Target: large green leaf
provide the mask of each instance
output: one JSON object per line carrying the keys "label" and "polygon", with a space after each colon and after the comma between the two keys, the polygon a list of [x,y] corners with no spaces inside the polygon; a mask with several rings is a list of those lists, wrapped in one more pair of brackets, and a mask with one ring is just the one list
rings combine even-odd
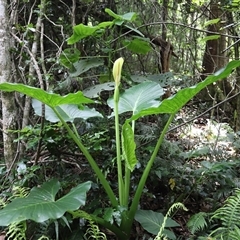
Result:
{"label": "large green leaf", "polygon": [[0,90],[9,92],[16,91],[36,99],[49,106],[50,107],[55,107],[59,105],[66,104],[77,104],[88,103],[92,103],[95,102],[85,97],[82,92],[71,93],[64,96],[62,96],[58,94],[50,93],[38,88],[27,86],[22,84],[6,83],[0,83]]}
{"label": "large green leaf", "polygon": [[165,72],[167,73],[157,74],[148,74],[144,76],[145,75],[132,75],[130,76],[132,81],[137,82],[135,83],[140,83],[146,81],[152,81],[157,83],[161,85],[160,86],[164,88],[170,85],[174,85],[179,82],[178,81],[177,79],[176,81],[172,72]]}
{"label": "large green leaf", "polygon": [[123,156],[126,162],[128,168],[132,171],[133,171],[135,166],[137,163],[137,159],[135,153],[136,145],[134,139],[134,134],[132,128],[129,123],[125,122],[122,128],[122,146]]}
{"label": "large green leaf", "polygon": [[114,90],[115,86],[115,83],[113,82],[105,82],[107,83],[97,84],[93,86],[91,86],[83,90],[83,94],[87,97],[92,98],[97,98],[99,97],[101,92],[106,91],[110,91]]}
{"label": "large green leaf", "polygon": [[[139,222],[144,229],[150,233],[157,235],[163,223],[163,221],[164,217],[162,213],[151,211],[153,210],[139,210],[137,212],[136,211],[135,220]],[[165,226],[166,228],[171,227],[176,227],[180,226],[179,224],[170,218],[168,218]],[[174,239],[176,238],[174,234],[170,231],[166,229],[165,228],[163,233],[167,235],[169,239]]]}
{"label": "large green leaf", "polygon": [[[161,88],[159,84],[150,81],[146,81],[146,82],[139,84],[128,89],[120,96],[119,103],[119,114],[126,112],[133,112],[133,115],[136,114],[145,109],[158,106],[160,101],[155,99],[160,99],[160,98],[164,93],[163,88]],[[108,105],[112,108],[114,108],[114,101],[112,98],[108,100]]]}
{"label": "large green leaf", "polygon": [[82,24],[80,24],[73,27],[73,34],[67,41],[68,44],[73,44],[79,41],[84,38],[89,37],[87,36],[92,36],[99,28],[96,26],[89,26]]}
{"label": "large green leaf", "polygon": [[113,24],[114,23],[109,21],[107,22],[103,22],[99,24],[96,26],[90,26],[82,24],[77,25],[73,27],[73,34],[69,39],[68,37],[67,43],[69,44],[73,44],[85,38],[90,36],[94,36],[97,31],[103,29],[108,28],[106,27],[111,27]]}
{"label": "large green leaf", "polygon": [[[55,108],[61,116],[65,122],[72,122],[77,118],[85,119],[85,120],[92,117],[102,117],[102,115],[93,108],[94,109],[91,109],[85,106],[83,108],[79,109],[78,105],[68,104],[63,104],[65,105],[60,105],[56,107]],[[45,119],[53,123],[61,121],[60,120],[55,113],[51,107],[45,106]],[[32,104],[36,114],[40,116],[42,116],[42,104],[39,100],[33,99]]]}
{"label": "large green leaf", "polygon": [[207,86],[217,81],[225,78],[229,76],[234,69],[240,66],[240,60],[234,60],[229,63],[226,67],[221,69],[214,74],[209,76],[203,81],[194,86],[187,88],[179,90],[175,95],[169,98],[163,100],[158,107],[150,107],[143,110],[139,112],[135,112],[135,115],[129,120],[135,120],[141,117],[154,114],[169,113],[175,113],[179,110],[190,100],[198,93]]}
{"label": "large green leaf", "polygon": [[56,195],[60,188],[60,183],[54,179],[50,181],[45,183],[39,188],[36,187],[32,189],[29,195],[25,198],[19,198],[15,199],[3,209],[0,212],[0,226],[6,226],[14,222],[18,222],[26,220],[32,220],[36,222],[43,222],[49,219],[57,219],[63,216],[66,211],[72,211],[77,209],[81,206],[85,204],[86,198],[86,192],[90,189],[91,185],[90,181],[80,184],[74,188],[67,194],[61,198],[57,200],[55,200]]}
{"label": "large green leaf", "polygon": [[72,72],[70,72],[70,76],[72,77],[76,77],[92,68],[94,68],[103,65],[104,63],[103,59],[97,58],[91,58],[87,59],[81,60],[77,62],[76,62],[73,64],[74,68],[76,71]]}
{"label": "large green leaf", "polygon": [[149,42],[148,43],[149,39],[148,40],[148,41],[142,39],[136,38],[132,40],[123,40],[123,45],[127,47],[126,48],[134,53],[142,54],[146,54],[147,53],[152,49]]}

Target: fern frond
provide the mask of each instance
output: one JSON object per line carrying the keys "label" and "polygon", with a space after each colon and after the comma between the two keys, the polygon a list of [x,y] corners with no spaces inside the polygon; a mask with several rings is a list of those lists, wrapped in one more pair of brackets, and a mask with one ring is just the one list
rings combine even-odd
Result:
{"label": "fern frond", "polygon": [[42,236],[37,240],[50,240],[47,236],[43,235],[44,236]]}
{"label": "fern frond", "polygon": [[83,218],[89,221],[89,227],[86,232],[84,236],[85,238],[89,240],[93,239],[100,240],[107,240],[106,235],[102,232],[101,232],[96,224],[95,224],[93,219],[91,215],[84,211],[80,210],[76,211],[69,211],[73,216],[73,218]]}
{"label": "fern frond", "polygon": [[240,224],[240,189],[236,189],[235,191],[235,195],[231,196],[227,199],[222,207],[215,211],[214,215],[213,215],[212,219],[216,219],[221,221],[222,226],[214,230],[210,235],[215,237],[218,239],[220,238],[225,240],[229,240],[240,239],[240,228],[239,230]]}
{"label": "fern frond", "polygon": [[227,228],[232,229],[230,228],[236,225],[236,226],[240,226],[240,189],[236,189],[235,191],[235,195],[234,196],[230,196],[225,202],[224,206],[220,208],[217,210],[216,211],[213,216],[212,219],[218,219],[222,221],[222,225],[226,227]]}
{"label": "fern frond", "polygon": [[181,208],[185,210],[186,211],[188,211],[186,207],[181,203],[177,202],[179,203],[174,203],[169,209],[163,220],[163,222],[159,231],[157,235],[154,239],[155,240],[160,240],[165,237],[163,234],[164,229],[166,225],[166,222],[168,218],[172,212],[175,208],[179,209]]}
{"label": "fern frond", "polygon": [[100,231],[98,227],[93,221],[89,221],[89,227],[84,235],[85,238],[86,236],[86,239],[91,240],[89,239],[103,240],[107,240],[106,235],[102,232]]}
{"label": "fern frond", "polygon": [[26,230],[26,222],[24,221],[20,222],[17,222],[10,224],[7,230],[6,235],[8,239],[21,240],[26,240],[26,234],[25,236]]}
{"label": "fern frond", "polygon": [[207,226],[207,223],[205,217],[209,215],[208,214],[204,212],[200,212],[198,213],[193,215],[189,220],[187,224],[188,229],[189,229],[192,234],[195,234],[197,231],[202,230]]}
{"label": "fern frond", "polygon": [[0,198],[0,209],[6,206],[7,205],[5,201],[4,200]]}
{"label": "fern frond", "polygon": [[13,190],[13,194],[11,198],[23,198],[27,197],[28,193],[29,195],[30,189],[26,187],[14,186],[12,190]]}
{"label": "fern frond", "polygon": [[231,232],[230,230],[229,237],[230,239],[235,240],[239,240],[240,238],[240,229],[236,226],[234,226],[234,228]]}

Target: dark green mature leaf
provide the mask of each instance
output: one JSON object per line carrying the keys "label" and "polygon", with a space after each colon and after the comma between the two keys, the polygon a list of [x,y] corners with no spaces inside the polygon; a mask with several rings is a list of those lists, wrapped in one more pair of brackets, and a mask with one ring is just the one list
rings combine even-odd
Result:
{"label": "dark green mature leaf", "polygon": [[113,82],[105,82],[107,83],[98,84],[87,88],[83,90],[83,94],[87,97],[92,98],[97,98],[99,97],[101,92],[104,91],[113,91],[115,87],[115,83]]}
{"label": "dark green mature leaf", "polygon": [[122,148],[124,160],[125,160],[128,168],[132,171],[134,170],[134,168],[137,163],[137,159],[135,153],[136,145],[134,139],[134,134],[132,128],[129,123],[125,122],[122,128]]}
{"label": "dark green mature leaf", "polygon": [[[146,82],[139,84],[128,89],[120,96],[119,103],[119,114],[126,112],[133,112],[133,115],[136,114],[145,109],[158,106],[160,101],[155,99],[159,99],[164,93],[163,88],[161,88],[159,84],[150,81],[146,81]],[[114,102],[112,98],[108,100],[108,105],[112,108],[114,108]]]}
{"label": "dark green mature leaf", "polygon": [[[137,220],[145,230],[155,235],[157,235],[162,225],[164,217],[162,213],[155,212],[151,210],[138,210],[136,213],[135,218],[136,222]],[[180,226],[179,224],[170,218],[168,218],[166,222],[165,228],[166,227],[176,227]],[[167,235],[167,236],[172,239],[176,239],[174,235],[171,235],[175,238],[171,238],[171,236],[169,236],[169,231],[166,232],[166,228],[163,233]]]}
{"label": "dark green mature leaf", "polygon": [[80,51],[78,49],[74,48],[68,48],[64,50],[61,54],[59,58],[60,63],[64,66],[70,69],[71,71],[73,68],[73,63],[77,62],[79,59],[80,55]]}
{"label": "dark green mature leaf", "polygon": [[72,77],[76,77],[92,68],[94,68],[103,65],[104,63],[103,59],[97,58],[91,58],[89,59],[81,60],[73,64],[74,68],[76,71],[70,73],[71,78]]}
{"label": "dark green mature leaf", "polygon": [[169,113],[175,113],[181,109],[184,105],[198,93],[207,86],[212,83],[225,78],[229,76],[234,69],[240,66],[240,60],[234,60],[229,63],[226,67],[221,69],[214,74],[209,76],[203,81],[194,86],[187,88],[179,90],[175,95],[169,98],[163,100],[158,107],[152,107],[146,108],[146,109],[139,112],[136,112],[135,115],[129,120],[135,120],[141,117],[154,114]]}
{"label": "dark green mature leaf", "polygon": [[0,83],[0,90],[9,92],[16,91],[36,99],[49,106],[50,107],[55,107],[59,105],[66,104],[76,104],[89,103],[93,103],[94,101],[85,97],[82,92],[79,91],[75,93],[71,93],[64,96],[57,94],[47,92],[41,89],[21,84],[9,83],[5,82],[7,83]]}
{"label": "dark green mature leaf", "polygon": [[[55,108],[61,116],[65,122],[72,122],[77,118],[85,119],[85,120],[92,117],[102,117],[102,115],[93,108],[94,109],[91,109],[85,106],[83,108],[79,109],[78,105],[68,104],[63,104],[65,105],[60,105],[56,107]],[[53,123],[61,121],[60,120],[52,109],[51,107],[45,106],[45,119]],[[42,104],[39,100],[33,99],[32,104],[34,110],[37,115],[42,116]]]}
{"label": "dark green mature leaf", "polygon": [[63,216],[66,211],[72,211],[77,209],[81,206],[85,204],[86,198],[86,192],[90,189],[91,185],[90,181],[80,184],[76,187],[71,190],[68,194],[57,200],[55,200],[56,195],[60,188],[60,183],[54,179],[50,181],[45,183],[39,188],[33,188],[30,193],[26,198],[19,198],[15,199],[3,209],[0,212],[0,226],[6,226],[14,222],[18,222],[26,220],[32,220],[36,222],[43,222],[49,219],[57,219]]}

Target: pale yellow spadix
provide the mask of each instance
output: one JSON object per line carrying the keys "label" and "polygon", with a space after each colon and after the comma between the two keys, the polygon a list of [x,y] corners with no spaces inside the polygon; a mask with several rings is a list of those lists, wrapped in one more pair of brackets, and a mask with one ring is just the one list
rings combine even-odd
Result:
{"label": "pale yellow spadix", "polygon": [[120,85],[121,75],[122,68],[124,60],[122,57],[120,58],[119,58],[114,62],[113,69],[113,75],[116,86],[119,86]]}

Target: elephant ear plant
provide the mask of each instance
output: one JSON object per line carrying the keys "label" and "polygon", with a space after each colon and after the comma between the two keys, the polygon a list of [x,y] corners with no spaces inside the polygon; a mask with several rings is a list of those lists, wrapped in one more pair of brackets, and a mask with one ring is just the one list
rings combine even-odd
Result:
{"label": "elephant ear plant", "polygon": [[[120,58],[114,63],[113,72],[115,83],[115,90],[113,98],[108,100],[108,104],[114,110],[116,142],[116,156],[118,175],[118,192],[114,192],[110,184],[98,165],[82,142],[73,122],[74,118],[81,118],[85,119],[95,116],[101,117],[101,114],[94,110],[83,105],[94,101],[85,97],[82,92],[73,93],[63,96],[56,94],[47,92],[40,89],[20,84],[0,83],[0,90],[5,91],[16,91],[34,98],[33,105],[37,114],[39,114],[42,103],[45,104],[47,114],[46,115],[47,120],[55,122],[59,120],[67,130],[71,138],[75,142],[86,158],[88,162],[104,189],[109,199],[110,209],[119,213],[120,217],[111,221],[92,215],[92,219],[110,230],[116,235],[118,239],[129,239],[134,218],[138,210],[139,203],[143,190],[145,184],[155,159],[168,128],[176,113],[191,99],[199,92],[208,85],[218,80],[226,78],[235,68],[240,66],[240,61],[232,61],[225,67],[196,85],[189,88],[181,89],[173,96],[160,102],[159,97],[163,95],[163,91],[159,84],[149,81],[140,84],[127,89],[122,95],[118,92],[121,81],[121,72],[124,59]],[[28,197],[24,199],[15,199],[0,211],[0,226],[7,226],[12,223],[19,221],[33,220],[37,222],[42,222],[48,219],[62,218],[65,212],[69,212],[75,217],[82,217],[81,211],[77,210],[81,205],[85,204],[86,194],[90,187],[90,183],[88,182],[73,189],[68,194],[57,200],[54,199],[59,187],[57,181],[51,181],[38,188],[32,189]],[[165,114],[169,114],[169,119],[161,132],[153,152],[141,177],[135,193],[130,202],[130,196],[131,174],[133,174],[137,159],[135,153],[134,131],[135,127],[135,122],[142,117],[154,114]],[[119,119],[119,115],[125,112],[131,112],[131,116],[126,119],[120,130]],[[32,200],[37,198],[37,202]]]}

